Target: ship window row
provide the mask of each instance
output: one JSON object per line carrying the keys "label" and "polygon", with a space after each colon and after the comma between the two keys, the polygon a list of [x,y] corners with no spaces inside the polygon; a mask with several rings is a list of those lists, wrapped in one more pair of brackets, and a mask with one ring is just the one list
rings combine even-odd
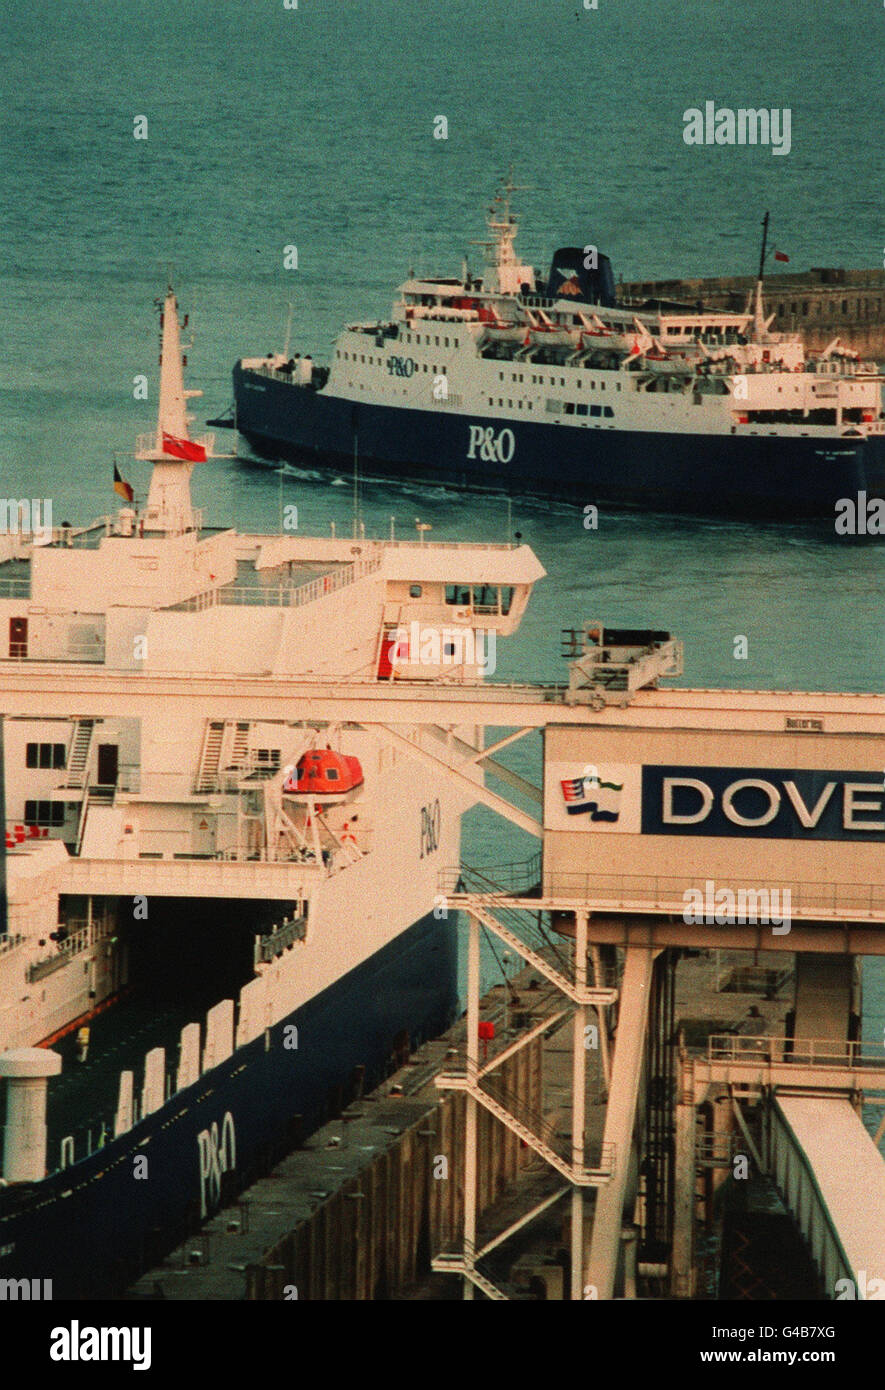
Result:
{"label": "ship window row", "polygon": [[[541,374],[531,374],[530,383],[534,385],[540,385],[544,384],[566,386],[566,379],[553,376],[548,378]],[[604,391],[607,383],[603,380],[589,379],[587,385],[587,389]],[[515,382],[522,383],[525,375],[521,373],[510,373],[510,379]],[[570,385],[574,385],[578,390],[582,389],[582,379],[578,379]],[[499,380],[504,381],[506,376],[503,371],[499,373]],[[615,390],[620,391],[621,385],[617,381],[614,385]]]}
{"label": "ship window row", "polygon": [[548,398],[546,402],[547,413],[572,415],[581,417],[600,418],[613,418],[614,412],[612,406],[570,402],[563,402],[556,399]]}
{"label": "ship window row", "polygon": [[[384,360],[380,358],[367,357],[363,354],[350,354],[346,351],[336,350],[336,355],[339,359],[371,365],[384,365]],[[445,375],[448,368],[444,365],[440,367],[433,365],[415,363],[415,374],[420,370],[426,373],[430,372],[435,375]],[[349,380],[348,384],[353,384]]]}
{"label": "ship window row", "polygon": [[[801,317],[808,317],[815,314],[819,317],[829,318],[840,312],[843,317],[847,317],[852,313],[851,306],[852,301],[844,298],[841,302],[841,309],[837,307],[837,301],[820,299],[812,302],[805,300],[801,301]],[[860,298],[856,300],[855,316],[859,319],[881,317],[882,303],[881,297],[874,300],[870,297],[865,299]],[[800,301],[783,302],[777,303],[776,312],[780,318],[788,312],[793,316],[798,316],[800,311]]]}
{"label": "ship window row", "polygon": [[412,345],[419,345],[423,343],[427,345],[443,346],[447,349],[451,346],[455,348],[460,347],[460,338],[437,335],[424,335],[407,331],[403,336],[406,343]]}
{"label": "ship window row", "polygon": [[26,823],[30,825],[49,826],[60,826],[64,824],[65,814],[65,806],[63,802],[58,802],[38,800],[26,800],[24,818]]}
{"label": "ship window row", "polygon": [[45,743],[29,742],[26,746],[26,768],[65,768],[67,749],[65,744],[59,743]]}
{"label": "ship window row", "polygon": [[511,608],[514,590],[512,586],[446,584],[446,605],[462,607],[472,607],[474,611],[509,614]]}

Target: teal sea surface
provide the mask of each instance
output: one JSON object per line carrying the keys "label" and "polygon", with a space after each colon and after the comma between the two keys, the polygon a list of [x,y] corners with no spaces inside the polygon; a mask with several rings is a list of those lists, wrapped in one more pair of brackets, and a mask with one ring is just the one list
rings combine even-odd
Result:
{"label": "teal sea surface", "polygon": [[[227,408],[234,359],[282,347],[291,300],[293,349],[325,358],[343,321],[387,315],[395,285],[410,272],[457,273],[465,251],[478,271],[489,195],[513,166],[524,258],[545,267],[556,245],[594,243],[611,256],[617,278],[753,272],[762,214],[770,208],[775,243],[790,255],[790,268],[881,265],[885,156],[880,131],[883,7],[851,0],[714,3],[708,0],[599,0],[595,10],[573,0],[301,0],[295,9],[278,0],[32,0],[5,8],[0,53],[0,256],[4,278],[0,333],[0,493],[52,499],[55,519],[81,520],[113,509],[112,458],[142,494],[147,474],[127,455],[155,409],[158,328],[151,304],[171,275],[191,320],[190,385],[204,387],[200,421]],[[587,531],[580,506],[522,503],[453,494],[440,488],[364,484],[360,503],[368,534],[414,535],[417,518],[433,526],[432,538],[495,540],[519,530],[548,570],[518,635],[498,649],[498,677],[562,678],[558,631],[587,619],[669,628],[686,642],[685,684],[753,688],[885,691],[885,546],[843,546],[822,529],[607,512]],[[278,526],[281,502],[297,504],[304,533],[351,525],[351,481],[290,468],[282,478],[241,459],[197,468],[194,494],[214,520],[262,530]],[[783,157],[764,147],[688,147],[682,140],[684,110],[706,103],[791,110],[791,151]],[[515,859],[525,852],[481,811],[470,818],[464,854]],[[867,962],[864,1034],[881,1042],[885,1025],[885,971]],[[136,400],[134,380],[149,377],[151,397]],[[747,636],[748,658],[735,660],[735,636]],[[288,246],[298,247],[298,270],[283,267]],[[433,138],[439,115],[448,121],[448,139]]]}

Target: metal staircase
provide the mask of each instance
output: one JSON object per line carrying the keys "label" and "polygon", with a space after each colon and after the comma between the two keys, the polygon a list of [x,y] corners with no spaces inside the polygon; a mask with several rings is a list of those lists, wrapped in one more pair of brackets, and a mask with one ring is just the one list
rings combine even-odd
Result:
{"label": "metal staircase", "polygon": [[80,789],[85,786],[95,723],[94,719],[79,719],[76,723],[72,736],[68,760],[66,787]]}
{"label": "metal staircase", "polygon": [[220,758],[225,729],[225,721],[208,721],[206,726],[195,788],[197,793],[214,791],[218,774]]}
{"label": "metal staircase", "polygon": [[232,767],[243,767],[248,763],[250,723],[238,722],[235,727],[228,765]]}

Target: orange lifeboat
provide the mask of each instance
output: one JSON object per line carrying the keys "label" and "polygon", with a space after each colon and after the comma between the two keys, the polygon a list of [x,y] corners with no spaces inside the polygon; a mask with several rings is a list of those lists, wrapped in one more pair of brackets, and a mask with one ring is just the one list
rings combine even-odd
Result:
{"label": "orange lifeboat", "polygon": [[363,772],[359,758],[325,749],[303,753],[294,770],[285,777],[282,790],[284,796],[299,800],[329,803],[349,799],[363,783]]}

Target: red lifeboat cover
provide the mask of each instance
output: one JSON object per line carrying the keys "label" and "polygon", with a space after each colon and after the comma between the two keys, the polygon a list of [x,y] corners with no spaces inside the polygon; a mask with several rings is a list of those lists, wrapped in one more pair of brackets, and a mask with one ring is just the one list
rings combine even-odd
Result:
{"label": "red lifeboat cover", "polygon": [[308,752],[302,755],[293,772],[286,776],[282,792],[292,794],[341,795],[355,789],[363,783],[363,773],[359,759],[353,756],[340,754],[328,749]]}

